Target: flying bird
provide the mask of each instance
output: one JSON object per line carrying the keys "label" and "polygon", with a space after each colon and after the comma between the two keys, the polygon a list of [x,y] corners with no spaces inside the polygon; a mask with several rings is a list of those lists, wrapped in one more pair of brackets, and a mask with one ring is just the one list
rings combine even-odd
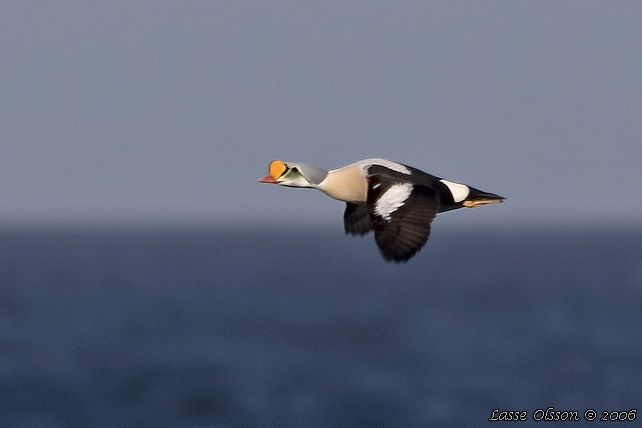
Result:
{"label": "flying bird", "polygon": [[430,232],[431,224],[437,213],[463,208],[502,202],[504,198],[496,194],[485,192],[464,184],[440,178],[403,164],[380,158],[368,158],[331,171],[302,163],[273,160],[269,166],[269,174],[258,181],[265,183],[272,183],[284,186],[319,189],[331,197],[347,203],[344,215],[344,229],[347,234],[364,235],[374,230],[376,243],[386,261],[405,262],[414,256],[427,242]]}

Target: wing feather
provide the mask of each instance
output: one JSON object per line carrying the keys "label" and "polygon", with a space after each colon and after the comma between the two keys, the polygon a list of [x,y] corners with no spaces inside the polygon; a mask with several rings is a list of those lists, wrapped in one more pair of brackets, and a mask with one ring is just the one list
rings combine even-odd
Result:
{"label": "wing feather", "polygon": [[364,235],[373,230],[373,224],[368,206],[364,203],[359,204],[348,202],[344,214],[344,229],[346,234],[360,235]]}
{"label": "wing feather", "polygon": [[[375,239],[383,256],[387,260],[397,262],[405,262],[415,255],[427,242],[430,232],[431,223],[439,209],[439,197],[433,189],[423,186],[414,186],[410,194],[401,206],[389,214],[387,219],[374,213],[371,209],[371,216],[375,232]],[[384,183],[380,183],[369,196],[373,198],[368,205],[372,207],[377,203],[375,198],[383,196],[388,187]],[[373,181],[380,182],[379,178],[373,177]]]}

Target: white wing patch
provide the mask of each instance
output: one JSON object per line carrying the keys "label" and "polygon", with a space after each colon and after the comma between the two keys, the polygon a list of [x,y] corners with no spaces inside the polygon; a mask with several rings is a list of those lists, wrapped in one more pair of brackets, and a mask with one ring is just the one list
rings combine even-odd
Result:
{"label": "white wing patch", "polygon": [[470,189],[467,185],[459,183],[453,182],[443,179],[439,180],[447,186],[451,193],[454,201],[456,203],[460,202],[466,199],[470,193]]}
{"label": "white wing patch", "polygon": [[376,215],[380,216],[387,221],[390,221],[392,213],[393,213],[404,204],[410,195],[413,189],[413,185],[409,183],[393,184],[384,194],[382,194],[376,202],[374,210]]}

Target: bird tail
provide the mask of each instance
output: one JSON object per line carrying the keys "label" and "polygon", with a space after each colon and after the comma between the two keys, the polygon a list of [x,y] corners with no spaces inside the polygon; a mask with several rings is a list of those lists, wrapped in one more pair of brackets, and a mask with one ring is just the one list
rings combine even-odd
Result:
{"label": "bird tail", "polygon": [[475,207],[481,205],[490,204],[501,203],[505,198],[496,194],[486,192],[470,187],[470,191],[467,197],[461,204],[465,207]]}

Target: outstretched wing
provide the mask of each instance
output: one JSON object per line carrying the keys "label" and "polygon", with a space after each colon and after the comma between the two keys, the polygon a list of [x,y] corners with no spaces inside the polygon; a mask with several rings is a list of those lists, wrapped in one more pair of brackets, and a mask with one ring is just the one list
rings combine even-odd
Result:
{"label": "outstretched wing", "polygon": [[439,209],[439,198],[435,190],[429,187],[413,185],[409,182],[400,182],[383,175],[373,175],[368,178],[369,183],[368,200],[367,204],[370,210],[370,215],[375,232],[375,239],[384,258],[389,261],[404,262],[414,256],[427,242],[430,232],[431,223]]}
{"label": "outstretched wing", "polygon": [[364,235],[373,230],[373,225],[368,207],[365,203],[354,203],[348,202],[344,214],[344,227],[345,233],[356,235]]}

